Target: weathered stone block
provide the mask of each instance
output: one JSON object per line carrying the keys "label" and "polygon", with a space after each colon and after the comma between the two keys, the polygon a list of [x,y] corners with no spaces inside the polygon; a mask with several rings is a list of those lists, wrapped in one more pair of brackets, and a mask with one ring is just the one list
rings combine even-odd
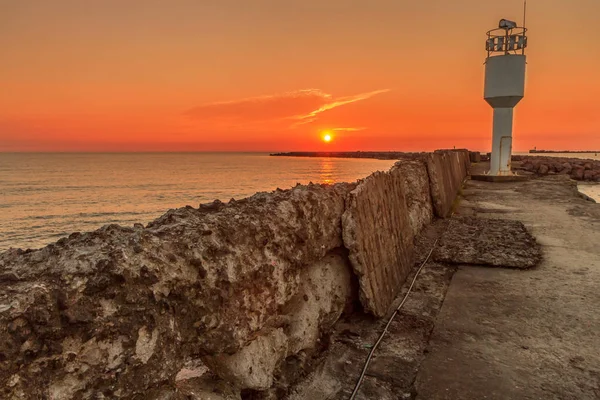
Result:
{"label": "weathered stone block", "polygon": [[352,269],[346,254],[338,254],[334,253],[327,256],[323,259],[305,269],[300,276],[300,286],[297,293],[282,309],[282,314],[287,316],[287,326],[285,331],[289,339],[289,354],[296,354],[303,350],[313,348],[318,341],[322,332],[328,331],[339,318],[344,310],[352,300]]}
{"label": "weathered stone block", "polygon": [[404,191],[404,183],[399,174],[376,172],[360,182],[356,189],[348,195],[347,208],[342,218],[344,244],[350,252],[349,257],[360,284],[360,299],[366,311],[381,317],[385,314],[398,292],[413,264],[413,229],[409,220]]}
{"label": "weathered stone block", "polygon": [[351,300],[352,291],[351,278],[351,268],[345,254],[333,253],[302,271],[300,278],[300,287],[296,294],[280,311],[281,318],[275,323],[284,327],[260,332],[257,337],[233,355],[223,354],[207,357],[206,360],[214,371],[237,387],[258,390],[268,389],[273,383],[274,372],[288,356],[297,354],[302,351],[313,349],[318,342],[322,332],[327,332],[339,318],[347,305]]}
{"label": "weathered stone block", "polygon": [[214,357],[210,357],[209,363],[215,365],[213,368],[220,376],[238,387],[262,390],[268,389],[273,383],[273,375],[278,363],[286,357],[288,350],[288,339],[281,327],[273,330],[267,334],[259,336],[239,351],[232,355],[221,355]]}
{"label": "weathered stone block", "polygon": [[469,158],[471,163],[477,163],[481,162],[481,156],[480,152],[469,152]]}
{"label": "weathered stone block", "polygon": [[395,164],[390,171],[390,174],[398,177],[402,182],[410,225],[415,236],[419,234],[423,227],[431,223],[433,216],[433,212],[427,168],[423,162],[419,161],[414,161],[402,160]]}
{"label": "weathered stone block", "polygon": [[424,156],[427,166],[430,182],[431,193],[434,211],[436,216],[444,218],[450,214],[453,204],[465,178],[468,174],[470,164],[467,150],[449,150],[447,151],[437,151]]}

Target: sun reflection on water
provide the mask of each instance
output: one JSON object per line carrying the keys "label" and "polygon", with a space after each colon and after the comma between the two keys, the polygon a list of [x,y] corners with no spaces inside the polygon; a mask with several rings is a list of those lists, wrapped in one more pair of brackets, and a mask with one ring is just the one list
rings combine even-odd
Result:
{"label": "sun reflection on water", "polygon": [[333,175],[334,170],[334,166],[332,160],[328,158],[321,159],[319,173],[319,178],[322,183],[331,184],[336,183]]}

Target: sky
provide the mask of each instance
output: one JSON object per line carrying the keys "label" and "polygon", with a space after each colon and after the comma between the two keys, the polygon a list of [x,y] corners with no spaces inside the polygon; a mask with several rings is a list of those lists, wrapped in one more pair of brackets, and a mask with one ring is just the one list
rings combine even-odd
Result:
{"label": "sky", "polygon": [[[495,28],[502,17],[523,22],[523,0],[452,0],[180,0],[166,1],[144,0],[0,0],[0,151],[248,151],[359,150],[422,151],[451,147],[490,151],[491,145],[492,110],[483,99],[483,89],[486,31]],[[600,149],[600,44],[600,0],[528,0],[527,26],[529,39],[526,92],[515,112],[513,150],[544,149]],[[328,144],[321,140],[326,130],[334,137]]]}

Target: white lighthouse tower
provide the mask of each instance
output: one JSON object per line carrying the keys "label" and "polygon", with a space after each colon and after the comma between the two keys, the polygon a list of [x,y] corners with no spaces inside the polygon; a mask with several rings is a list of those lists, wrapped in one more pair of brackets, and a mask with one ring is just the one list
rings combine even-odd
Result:
{"label": "white lighthouse tower", "polygon": [[485,64],[485,79],[484,98],[493,108],[493,136],[489,175],[498,176],[511,175],[512,132],[513,124],[513,109],[524,96],[524,91],[526,62],[525,49],[527,45],[526,27],[518,27],[516,23],[502,18],[497,28],[487,32],[486,50],[488,54]]}

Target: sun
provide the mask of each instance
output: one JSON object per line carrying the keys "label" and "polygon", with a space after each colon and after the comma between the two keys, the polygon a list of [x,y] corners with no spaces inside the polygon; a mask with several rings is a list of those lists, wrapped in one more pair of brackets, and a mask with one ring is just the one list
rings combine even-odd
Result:
{"label": "sun", "polygon": [[331,142],[333,138],[332,134],[328,131],[324,131],[323,134],[322,138],[324,142]]}

